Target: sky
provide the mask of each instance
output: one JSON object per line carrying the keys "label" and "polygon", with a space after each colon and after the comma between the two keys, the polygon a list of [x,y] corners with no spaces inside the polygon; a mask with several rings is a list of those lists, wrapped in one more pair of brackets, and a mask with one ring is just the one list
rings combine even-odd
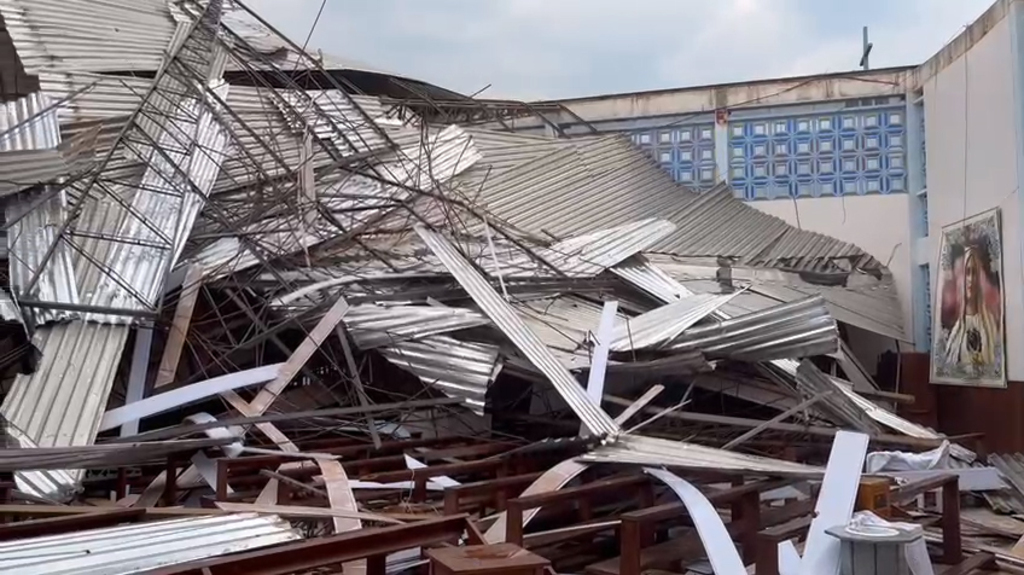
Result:
{"label": "sky", "polygon": [[856,68],[861,57],[862,27],[868,25],[874,48],[870,60],[872,68],[922,63],[992,5],[993,0],[327,0],[316,29],[311,27],[323,0],[247,0],[263,17],[301,45],[313,29],[309,47],[380,70],[426,81],[466,94],[480,93],[480,97],[532,100],[577,97],[843,71]]}

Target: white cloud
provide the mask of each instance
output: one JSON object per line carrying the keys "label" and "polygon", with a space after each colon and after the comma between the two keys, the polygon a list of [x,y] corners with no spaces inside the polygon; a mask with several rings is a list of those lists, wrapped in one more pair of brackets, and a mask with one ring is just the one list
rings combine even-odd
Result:
{"label": "white cloud", "polygon": [[[311,44],[326,52],[467,93],[492,85],[485,95],[493,97],[552,98],[759,79],[788,75],[833,72],[856,68],[861,49],[861,25],[868,24],[875,47],[871,59],[874,67],[919,63],[937,51],[964,26],[986,10],[991,0],[678,0],[329,0]],[[250,0],[251,5],[301,44],[309,30],[321,0]]]}

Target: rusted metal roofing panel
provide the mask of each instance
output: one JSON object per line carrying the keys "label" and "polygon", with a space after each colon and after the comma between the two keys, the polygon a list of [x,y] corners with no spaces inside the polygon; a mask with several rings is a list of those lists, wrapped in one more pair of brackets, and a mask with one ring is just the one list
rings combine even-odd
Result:
{"label": "rusted metal roofing panel", "polygon": [[417,226],[416,231],[492,321],[528,358],[551,382],[591,433],[598,435],[614,435],[622,430],[599,406],[593,403],[579,384],[551,353],[543,343],[524,323],[516,314],[513,308],[498,295],[483,278],[444,237],[421,226]]}
{"label": "rusted metal roofing panel", "polygon": [[465,404],[478,414],[483,414],[488,387],[498,372],[499,347],[490,344],[460,341],[447,336],[437,335],[410,341],[403,341],[379,350],[382,355],[397,366],[414,374],[429,386],[442,392],[450,397],[465,399]]}
{"label": "rusted metal roofing panel", "polygon": [[288,522],[274,515],[239,514],[205,517],[194,517],[129,525],[12,541],[0,543],[0,571],[9,575],[35,575],[41,573],[53,575],[125,575],[217,556],[251,550],[301,539],[300,535],[291,528]]}

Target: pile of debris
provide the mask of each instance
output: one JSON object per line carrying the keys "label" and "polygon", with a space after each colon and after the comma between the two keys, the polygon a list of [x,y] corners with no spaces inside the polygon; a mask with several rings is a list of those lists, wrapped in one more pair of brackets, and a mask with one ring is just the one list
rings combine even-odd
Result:
{"label": "pile of debris", "polygon": [[[397,573],[425,563],[456,572],[468,556],[497,568],[633,574],[651,568],[710,573],[822,573],[838,565],[841,544],[826,529],[881,521],[852,514],[858,498],[881,478],[888,477],[866,510],[919,520],[927,529],[895,526],[930,570],[924,540],[941,542],[945,560],[1022,565],[1013,553],[961,544],[960,490],[1006,492],[1000,473],[981,465],[972,451],[895,414],[891,404],[908,398],[881,390],[841,336],[847,325],[885,339],[906,340],[891,278],[883,265],[855,246],[791,226],[735,200],[726,185],[700,195],[678,184],[624,137],[546,138],[435,122],[444,104],[362,92],[334,59],[312,58],[240,3],[223,0],[1,0],[4,115],[0,116],[0,192],[4,205],[8,278],[3,299],[3,456],[0,460],[0,566],[4,573]],[[938,510],[925,494],[944,489]],[[807,537],[803,557],[791,541]],[[867,456],[869,443],[888,451]]]}

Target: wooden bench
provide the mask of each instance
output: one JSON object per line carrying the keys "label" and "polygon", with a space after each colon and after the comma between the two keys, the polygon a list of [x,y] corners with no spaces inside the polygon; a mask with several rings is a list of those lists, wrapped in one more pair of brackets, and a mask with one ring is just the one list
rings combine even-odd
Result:
{"label": "wooden bench", "polygon": [[[656,544],[657,524],[667,522],[688,527],[693,524],[684,505],[679,501],[623,514],[620,520],[620,556],[588,566],[586,571],[594,575],[639,575],[642,571],[653,568],[673,567],[681,561],[698,558],[704,555],[703,545],[695,531],[688,531],[684,535]],[[731,536],[740,541],[745,561],[754,562],[758,546],[757,533],[765,525],[774,525],[794,517],[810,513],[814,509],[811,501],[794,502],[780,508],[763,508],[760,504],[760,493],[788,485],[789,481],[761,481],[736,486],[708,494],[709,501],[716,506],[729,505],[731,509],[730,520],[726,526]]]}
{"label": "wooden bench", "polygon": [[[624,477],[601,480],[574,487],[512,499],[507,502],[506,529],[506,541],[522,546],[524,542],[524,512],[529,509],[577,504],[579,512],[579,521],[584,522],[594,519],[592,501],[601,497],[614,496],[624,502],[634,497],[638,507],[646,507],[652,505],[654,498],[652,481],[647,475],[633,475]],[[628,493],[629,497],[623,497]]]}

